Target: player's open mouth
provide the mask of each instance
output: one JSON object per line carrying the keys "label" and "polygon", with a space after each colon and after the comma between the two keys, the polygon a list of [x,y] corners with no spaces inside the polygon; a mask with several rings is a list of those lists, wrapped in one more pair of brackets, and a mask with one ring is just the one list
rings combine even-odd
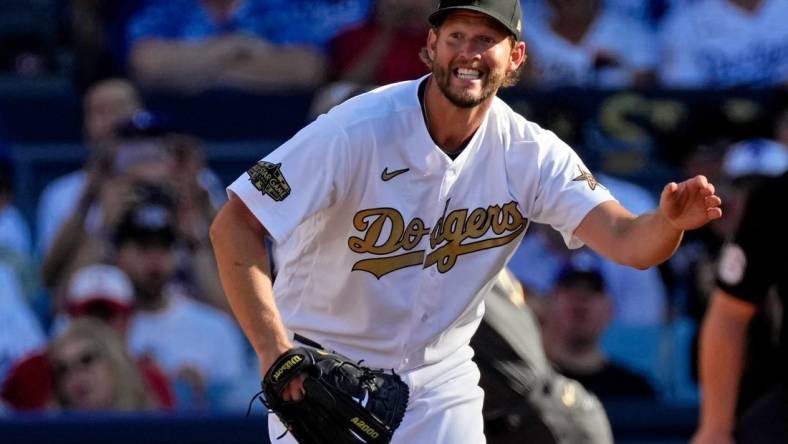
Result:
{"label": "player's open mouth", "polygon": [[454,75],[458,78],[462,80],[476,80],[481,79],[482,75],[481,71],[475,69],[465,68],[456,68],[454,71]]}

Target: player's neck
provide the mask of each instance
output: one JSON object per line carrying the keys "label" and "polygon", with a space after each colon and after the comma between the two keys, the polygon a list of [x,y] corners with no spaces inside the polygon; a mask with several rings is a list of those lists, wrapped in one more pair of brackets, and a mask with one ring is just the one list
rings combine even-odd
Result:
{"label": "player's neck", "polygon": [[448,153],[459,151],[466,145],[481,125],[488,109],[492,104],[493,96],[483,103],[473,108],[464,108],[458,107],[450,102],[430,77],[427,85],[424,100],[424,108],[428,129],[436,144]]}

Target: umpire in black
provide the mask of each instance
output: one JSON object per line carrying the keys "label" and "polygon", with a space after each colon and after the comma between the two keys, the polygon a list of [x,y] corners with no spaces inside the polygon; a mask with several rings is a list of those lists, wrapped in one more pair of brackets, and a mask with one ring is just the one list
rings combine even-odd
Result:
{"label": "umpire in black", "polygon": [[[785,209],[788,192],[788,172],[763,184],[750,195],[743,218],[734,239],[723,248],[718,267],[717,286],[702,326],[700,348],[700,371],[702,398],[700,425],[692,444],[713,444],[752,443],[765,444],[788,443],[788,329],[785,324],[788,319],[788,234],[786,230]],[[753,402],[742,403],[741,391],[743,378],[755,362],[748,358],[748,351],[772,347],[773,370],[770,377],[758,376],[759,382],[765,388]],[[770,344],[748,344],[748,330],[754,317],[771,311],[776,334],[767,337]]]}

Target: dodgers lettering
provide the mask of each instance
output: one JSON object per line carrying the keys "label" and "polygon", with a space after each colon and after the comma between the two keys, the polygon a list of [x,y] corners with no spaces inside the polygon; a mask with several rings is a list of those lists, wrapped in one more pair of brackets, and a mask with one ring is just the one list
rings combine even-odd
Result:
{"label": "dodgers lettering", "polygon": [[[392,208],[376,208],[359,211],[353,218],[353,227],[364,233],[362,237],[351,236],[348,240],[348,246],[355,253],[363,254],[386,255],[386,257],[360,260],[351,269],[366,271],[379,278],[393,271],[410,266],[421,265],[425,268],[435,265],[439,272],[444,273],[453,268],[459,256],[505,245],[517,238],[527,228],[528,220],[519,211],[515,200],[501,206],[493,205],[486,208],[476,208],[469,213],[468,209],[458,209],[446,214],[449,204],[448,200],[444,212],[432,228],[428,227],[417,216],[406,225],[403,217],[400,212]],[[417,246],[426,234],[430,234],[430,251],[427,255],[425,250],[409,251]],[[388,238],[382,240],[382,231],[387,222],[392,227]],[[490,231],[496,236],[474,242],[468,239],[480,239]],[[402,254],[392,254],[402,250]]]}

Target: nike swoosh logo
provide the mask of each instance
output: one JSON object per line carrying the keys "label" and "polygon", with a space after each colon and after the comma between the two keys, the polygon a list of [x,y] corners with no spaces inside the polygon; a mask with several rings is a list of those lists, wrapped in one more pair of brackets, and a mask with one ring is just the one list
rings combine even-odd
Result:
{"label": "nike swoosh logo", "polygon": [[399,175],[409,171],[409,168],[406,168],[389,172],[387,167],[382,171],[381,178],[384,181],[388,181]]}

